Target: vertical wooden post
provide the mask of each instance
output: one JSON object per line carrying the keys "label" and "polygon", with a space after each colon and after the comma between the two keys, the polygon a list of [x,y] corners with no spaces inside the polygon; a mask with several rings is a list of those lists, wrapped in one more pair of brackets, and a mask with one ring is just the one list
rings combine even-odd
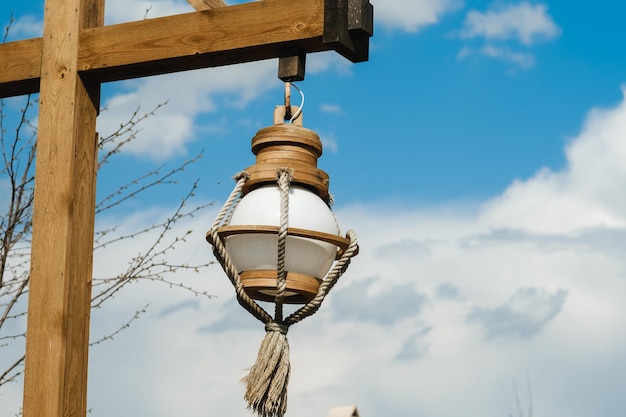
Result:
{"label": "vertical wooden post", "polygon": [[83,79],[77,71],[79,29],[103,24],[104,1],[100,0],[45,0],[41,77],[31,264],[26,350],[23,417],[81,417],[86,415],[87,373],[89,322],[91,291],[97,145],[95,126],[99,103],[99,84]]}

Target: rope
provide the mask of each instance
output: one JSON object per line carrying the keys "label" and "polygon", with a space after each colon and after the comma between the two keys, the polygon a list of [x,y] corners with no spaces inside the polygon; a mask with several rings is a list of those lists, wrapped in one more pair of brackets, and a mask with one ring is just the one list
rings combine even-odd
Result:
{"label": "rope", "polygon": [[266,332],[278,332],[283,334],[286,335],[288,331],[289,326],[280,323],[274,322],[270,322],[265,325],[265,328]]}
{"label": "rope", "polygon": [[249,374],[243,380],[247,387],[244,398],[248,403],[248,408],[253,410],[261,417],[283,417],[287,407],[287,388],[290,374],[289,351],[289,345],[285,334],[279,331],[268,331],[259,349],[256,362],[251,368]]}
{"label": "rope", "polygon": [[291,315],[285,320],[285,324],[292,325],[312,315],[319,310],[324,299],[328,293],[347,269],[350,263],[352,257],[356,254],[358,247],[356,233],[349,229],[345,236],[350,240],[349,245],[340,258],[335,264],[331,270],[326,276],[319,287],[317,295],[310,301]]}
{"label": "rope", "polygon": [[250,175],[246,172],[240,172],[235,177],[236,185],[214,222],[210,231],[213,247],[213,252],[235,288],[238,302],[257,319],[265,324],[266,333],[259,350],[255,364],[251,367],[248,375],[243,379],[247,387],[244,397],[248,404],[248,408],[257,413],[259,417],[283,417],[287,407],[287,389],[290,375],[289,344],[286,336],[290,326],[315,313],[320,307],[325,297],[348,267],[351,259],[358,250],[356,235],[351,229],[346,235],[350,242],[347,248],[320,285],[317,295],[305,305],[283,321],[283,305],[286,288],[287,271],[285,270],[286,252],[286,242],[288,234],[289,188],[294,173],[288,168],[277,169],[278,185],[281,197],[280,220],[277,248],[277,280],[275,300],[275,314],[274,319],[255,301],[245,292],[240,276],[233,264],[217,232],[219,227],[228,223],[237,204],[241,201],[243,187]]}
{"label": "rope", "polygon": [[283,318],[283,303],[286,286],[286,279],[287,271],[285,270],[286,248],[286,241],[289,222],[288,220],[289,204],[289,187],[293,177],[293,171],[287,168],[280,168],[277,170],[278,180],[278,186],[280,190],[280,224],[278,233],[277,252],[277,282],[275,300],[275,322],[281,322]]}
{"label": "rope", "polygon": [[236,180],[236,184],[233,190],[215,220],[211,228],[212,231],[217,229],[223,222],[224,219],[228,213],[232,208],[233,210],[236,201],[241,199],[241,191],[245,183],[248,179],[250,175],[245,171],[241,171],[232,178]]}
{"label": "rope", "polygon": [[234,266],[227,251],[218,234],[218,229],[223,223],[224,219],[241,197],[241,191],[249,176],[248,172],[240,172],[235,177],[237,183],[213,224],[211,230],[212,243],[214,247],[213,253],[232,283],[235,288],[238,302],[250,313],[261,322],[266,323],[272,321],[271,316],[251,298],[247,294],[244,289],[238,272]]}

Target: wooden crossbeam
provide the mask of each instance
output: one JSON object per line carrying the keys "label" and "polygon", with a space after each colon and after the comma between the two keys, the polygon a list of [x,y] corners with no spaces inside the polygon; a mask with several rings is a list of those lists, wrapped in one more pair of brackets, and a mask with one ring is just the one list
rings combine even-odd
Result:
{"label": "wooden crossbeam", "polygon": [[295,43],[310,52],[328,50],[332,47],[322,42],[324,30],[324,1],[268,1],[250,3],[211,10],[85,30],[81,34],[81,46],[79,52],[79,68],[101,81],[110,81],[252,61],[278,57],[280,49]]}
{"label": "wooden crossbeam", "polygon": [[41,70],[42,38],[25,40],[0,44],[0,97],[7,97],[33,93],[39,91],[40,78]]}
{"label": "wooden crossbeam", "polygon": [[[128,23],[82,29],[79,33],[77,69],[86,77],[102,82],[114,81],[195,69],[213,67],[279,57],[284,49],[296,48],[305,54],[335,49],[356,63],[368,59],[368,35],[363,36],[348,23],[350,2],[364,3],[360,0],[267,0],[256,2]],[[37,92],[39,88],[42,38],[0,44],[0,98]]]}
{"label": "wooden crossbeam", "polygon": [[[107,26],[88,28],[80,31],[77,69],[86,75],[102,82],[119,80],[279,57],[280,48],[296,43],[308,52],[316,52],[332,48],[322,43],[324,28],[324,0],[299,1],[267,0],[197,12]],[[38,91],[41,65],[41,38],[22,41],[12,42],[0,45],[0,96],[24,94]]]}

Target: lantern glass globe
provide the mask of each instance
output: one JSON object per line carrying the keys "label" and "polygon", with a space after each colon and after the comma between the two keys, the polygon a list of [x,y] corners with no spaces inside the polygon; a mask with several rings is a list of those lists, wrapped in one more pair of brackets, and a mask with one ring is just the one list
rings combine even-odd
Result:
{"label": "lantern glass globe", "polygon": [[[243,233],[227,237],[225,244],[232,261],[239,273],[254,270],[276,270],[278,238],[276,234]],[[289,192],[288,226],[313,231],[339,235],[339,230],[335,217],[326,203],[316,194],[304,187],[296,185],[290,185]],[[337,247],[333,244],[318,240],[293,236],[288,236],[286,240],[286,271],[299,273],[322,279],[327,273],[336,257]],[[266,185],[253,190],[246,194],[235,208],[229,222],[229,226],[280,226],[281,204],[281,194],[278,185]]]}

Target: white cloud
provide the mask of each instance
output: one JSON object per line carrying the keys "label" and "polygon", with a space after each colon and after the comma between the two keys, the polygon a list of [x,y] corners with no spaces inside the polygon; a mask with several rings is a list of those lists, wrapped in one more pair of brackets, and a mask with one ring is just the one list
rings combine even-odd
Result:
{"label": "white cloud", "polygon": [[487,337],[493,337],[513,335],[524,337],[530,337],[540,332],[546,324],[560,312],[566,300],[567,292],[561,288],[552,294],[548,294],[536,288],[524,288],[516,291],[510,299],[508,303],[494,308],[487,308],[475,307],[468,316],[469,321],[480,323],[485,328]]}
{"label": "white cloud", "polygon": [[[120,122],[127,119],[139,106],[145,112],[162,103],[168,103],[150,123],[143,124],[141,132],[136,139],[124,147],[124,152],[157,160],[164,160],[172,156],[186,154],[188,144],[198,136],[197,128],[194,124],[196,118],[201,114],[207,112],[214,112],[223,107],[241,108],[267,91],[274,88],[280,88],[280,82],[276,76],[277,60],[263,61],[153,77],[129,81],[114,86],[122,86],[122,91],[117,90],[103,105],[107,110],[101,113],[98,120],[98,131],[103,135],[107,135],[116,130]],[[314,74],[330,71],[337,75],[351,75],[351,63],[336,53],[325,52],[307,55],[307,74]],[[114,10],[108,18],[113,22],[141,19],[148,4],[140,1],[126,7],[114,4],[106,8]],[[150,11],[149,17],[185,12],[184,8],[192,8],[186,2],[176,1],[159,1]],[[328,137],[328,149],[336,148],[332,137]],[[202,127],[203,132],[220,130],[213,127]]]}
{"label": "white cloud", "polygon": [[399,29],[409,32],[415,32],[427,26],[438,23],[443,15],[454,11],[462,7],[463,2],[459,0],[382,0],[380,1],[372,1],[375,9],[375,21],[380,24],[388,28],[395,29]]}
{"label": "white cloud", "polygon": [[535,65],[535,59],[532,54],[525,52],[517,52],[508,47],[499,47],[492,45],[485,45],[478,49],[467,47],[462,48],[459,52],[457,56],[460,60],[469,58],[473,56],[481,56],[502,61],[523,69],[527,69]]}
{"label": "white cloud", "polygon": [[[98,131],[103,135],[107,135],[116,130],[121,122],[127,120],[130,114],[139,108],[141,114],[151,110],[158,105],[167,102],[167,105],[158,110],[157,116],[140,126],[141,132],[134,141],[123,147],[124,152],[142,157],[147,157],[157,160],[164,160],[172,156],[187,154],[187,144],[192,142],[199,136],[198,127],[194,122],[201,113],[214,112],[225,107],[240,109],[270,89],[280,88],[280,82],[276,76],[277,60],[263,61],[146,78],[116,84],[115,93],[105,101],[103,106],[106,110],[101,113],[98,119]],[[308,59],[307,69],[310,74],[331,70],[336,74],[349,74],[349,61],[335,53],[312,54]],[[201,127],[203,133],[224,131],[229,125],[222,120],[217,122],[220,126]],[[336,151],[337,144],[332,134],[322,137],[327,151]],[[330,111],[342,111],[338,107],[332,107]]]}
{"label": "white cloud", "polygon": [[352,63],[337,53],[331,52],[322,52],[318,53],[308,54],[306,60],[306,70],[307,74],[315,74],[330,71],[335,75],[345,76],[352,74]]}
{"label": "white cloud", "polygon": [[[498,3],[488,11],[482,12],[471,10],[467,13],[462,28],[459,33],[460,37],[465,39],[478,38],[486,42],[483,46],[478,48],[467,46],[463,47],[457,55],[458,59],[464,59],[475,56],[480,56],[513,64],[516,68],[529,69],[535,65],[535,59],[530,48],[535,43],[556,38],[560,35],[561,30],[548,13],[547,6],[540,4],[531,4],[527,2],[522,2],[517,4],[508,4]],[[520,50],[519,45],[514,46],[510,43],[520,43],[525,48]],[[498,43],[509,43],[504,46]]]}
{"label": "white cloud", "polygon": [[144,111],[149,111],[159,104],[167,102],[166,106],[159,110],[158,116],[142,126],[142,130],[137,139],[124,147],[124,151],[141,156],[146,156],[159,160],[186,153],[186,144],[195,140],[197,133],[194,128],[195,118],[202,113],[215,111],[222,107],[240,108],[267,90],[278,86],[279,81],[275,74],[277,63],[273,60],[166,75],[122,83],[126,92],[117,93],[106,101],[105,106],[107,110],[102,112],[98,119],[98,129],[101,134],[107,135],[116,130],[121,120],[125,120],[139,107]]}
{"label": "white cloud", "polygon": [[343,111],[340,105],[336,104],[327,103],[323,103],[320,107],[320,110],[324,113],[334,114],[339,115],[343,114]]}
{"label": "white cloud", "polygon": [[474,10],[469,11],[466,16],[463,29],[461,31],[461,36],[467,38],[481,37],[490,40],[506,40],[515,39],[525,45],[531,45],[540,40],[547,40],[555,38],[560,34],[560,30],[547,11],[547,6],[542,4],[531,4],[527,2],[523,2],[516,4],[511,4],[504,6],[500,5],[495,8],[485,12],[481,12]]}
{"label": "white cloud", "polygon": [[338,152],[338,145],[337,140],[334,135],[335,134],[330,133],[326,134],[322,133],[320,136],[320,139],[322,143],[324,151],[326,152],[330,152],[334,153]]}
{"label": "white cloud", "polygon": [[[485,206],[485,215],[489,216],[497,227],[514,228],[534,233],[552,233],[573,234],[590,228],[619,228],[626,227],[626,220],[623,209],[626,205],[626,196],[621,185],[626,181],[626,152],[623,142],[626,135],[626,105],[623,100],[616,107],[608,109],[594,109],[589,113],[579,136],[571,140],[566,149],[567,169],[555,172],[547,169],[540,170],[532,179],[524,181],[516,181],[502,195]],[[626,88],[621,89],[626,97]]]}

